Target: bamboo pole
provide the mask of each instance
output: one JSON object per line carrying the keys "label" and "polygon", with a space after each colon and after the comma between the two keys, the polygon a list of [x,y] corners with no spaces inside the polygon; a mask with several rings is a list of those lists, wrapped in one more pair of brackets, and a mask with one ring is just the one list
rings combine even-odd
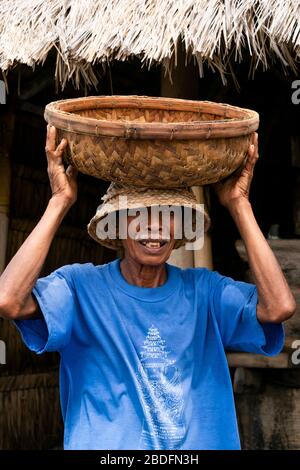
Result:
{"label": "bamboo pole", "polygon": [[[177,63],[172,72],[172,81],[162,73],[161,80],[161,96],[189,99],[198,99],[198,94],[199,78],[197,68],[193,63],[189,62],[186,63],[186,55],[181,45],[178,45]],[[168,260],[169,263],[182,268],[193,267],[206,267],[210,269],[213,267],[212,258],[211,241],[209,235],[205,232],[203,248],[199,250],[186,250],[184,247],[174,250]],[[192,189],[196,196],[198,203],[204,203],[205,205],[203,187],[193,187]]]}
{"label": "bamboo pole", "polygon": [[6,252],[8,231],[9,219],[10,184],[11,176],[11,169],[9,156],[12,143],[12,139],[14,126],[14,115],[11,111],[0,115],[0,273],[4,270],[6,262]]}
{"label": "bamboo pole", "polygon": [[[194,257],[194,267],[206,267],[213,270],[211,239],[209,234],[205,232],[204,237],[204,241],[203,246],[201,249],[193,251]],[[197,204],[204,204],[207,213],[209,209],[209,205],[207,202],[209,196],[207,191],[205,196],[203,187],[198,186],[192,188],[195,195],[197,199]]]}

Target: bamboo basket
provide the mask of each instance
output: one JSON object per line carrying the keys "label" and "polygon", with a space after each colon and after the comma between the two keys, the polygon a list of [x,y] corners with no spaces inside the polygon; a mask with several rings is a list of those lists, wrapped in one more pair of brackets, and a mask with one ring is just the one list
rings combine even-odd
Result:
{"label": "bamboo basket", "polygon": [[69,141],[64,156],[67,163],[74,165],[80,172],[102,179],[139,186],[146,186],[156,188],[191,186],[210,184],[225,178],[244,163],[251,135],[259,126],[259,115],[254,111],[218,103],[168,98],[137,96],[92,96],[58,101],[47,104],[44,114],[46,121],[58,129],[57,136],[59,142],[64,136]]}

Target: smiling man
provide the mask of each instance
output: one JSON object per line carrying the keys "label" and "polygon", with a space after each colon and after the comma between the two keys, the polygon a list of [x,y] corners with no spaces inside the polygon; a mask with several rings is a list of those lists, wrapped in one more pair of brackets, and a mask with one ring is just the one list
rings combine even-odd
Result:
{"label": "smiling man", "polygon": [[[115,249],[122,246],[125,255],[105,265],[77,264],[63,266],[44,278],[38,278],[54,236],[63,218],[77,198],[76,173],[72,167],[64,168],[62,156],[66,140],[55,149],[55,129],[48,126],[46,151],[52,196],[42,218],[8,265],[0,278],[0,313],[2,317],[12,320],[21,333],[25,344],[38,354],[48,351],[59,351],[61,357],[60,370],[61,403],[65,429],[64,449],[239,449],[240,445],[230,376],[224,349],[249,351],[272,356],[280,352],[284,341],[283,322],[295,313],[295,302],[278,263],[257,224],[248,197],[253,171],[258,155],[256,133],[249,148],[247,161],[241,173],[215,185],[220,202],[229,210],[246,245],[254,284],[237,281],[204,268],[181,269],[166,263],[173,249],[187,243],[184,232],[180,240],[175,237],[176,214],[169,218],[169,234],[165,235],[163,217],[153,220],[150,208],[160,206],[192,207],[193,219],[199,210],[191,190],[160,190],[132,189],[112,184],[88,227],[89,234],[100,243]],[[109,214],[118,214],[115,237],[101,237],[101,221]],[[146,207],[147,216],[132,234],[129,228],[138,215],[127,214],[124,220],[124,210]],[[126,196],[126,207],[119,205],[120,196]],[[208,229],[209,219],[206,213],[204,217],[204,229]],[[121,232],[130,236],[122,238]]]}

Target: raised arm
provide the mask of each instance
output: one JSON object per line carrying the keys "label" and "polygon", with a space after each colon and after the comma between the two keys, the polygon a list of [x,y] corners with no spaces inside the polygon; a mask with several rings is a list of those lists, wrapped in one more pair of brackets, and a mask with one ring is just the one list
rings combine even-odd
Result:
{"label": "raised arm", "polygon": [[38,306],[32,294],[32,289],[38,277],[44,263],[53,239],[64,217],[77,198],[77,184],[76,180],[77,172],[71,165],[65,170],[62,159],[63,151],[67,143],[64,138],[55,149],[56,128],[48,125],[47,129],[46,152],[48,164],[48,174],[52,192],[52,196],[42,217],[34,229],[24,242],[5,269],[0,277],[0,316],[9,319],[26,319],[35,316],[38,311]]}
{"label": "raised arm", "polygon": [[260,229],[255,219],[249,199],[249,192],[254,170],[255,164],[258,158],[258,136],[256,132],[252,137],[252,141],[248,153],[248,160],[240,175],[231,177],[223,182],[218,183],[214,185],[217,194],[222,205],[226,207],[233,218],[246,247],[250,267],[258,293],[257,317],[262,323],[267,322],[280,323],[290,318],[296,312],[296,303],[278,262],[268,243]]}

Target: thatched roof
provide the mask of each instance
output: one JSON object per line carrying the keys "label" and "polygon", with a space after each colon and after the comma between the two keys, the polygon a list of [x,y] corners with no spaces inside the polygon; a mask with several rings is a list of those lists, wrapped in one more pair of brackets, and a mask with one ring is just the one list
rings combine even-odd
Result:
{"label": "thatched roof", "polygon": [[138,56],[144,64],[162,63],[167,68],[175,57],[178,40],[182,41],[189,55],[195,57],[202,75],[204,62],[220,71],[223,76],[226,71],[232,72],[234,64],[250,54],[252,71],[261,63],[266,69],[276,57],[285,66],[294,68],[300,56],[300,0],[0,0],[0,67],[4,72],[19,63],[31,66],[44,62],[50,50],[55,47],[57,54],[56,78],[63,85],[71,78],[78,84],[83,78],[87,85],[96,82],[93,67],[97,62],[105,63],[113,59],[125,60],[131,56]]}

